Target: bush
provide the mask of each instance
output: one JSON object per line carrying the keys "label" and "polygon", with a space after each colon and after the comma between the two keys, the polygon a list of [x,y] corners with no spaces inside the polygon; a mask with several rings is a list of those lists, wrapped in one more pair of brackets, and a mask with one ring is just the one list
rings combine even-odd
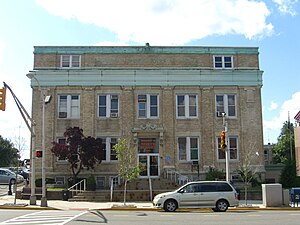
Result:
{"label": "bush", "polygon": [[225,172],[223,170],[221,171],[215,168],[211,167],[209,167],[209,170],[206,175],[206,180],[212,181],[217,180],[225,180]]}
{"label": "bush", "polygon": [[[35,182],[36,187],[42,187],[42,178],[38,178],[40,179],[36,179]],[[46,178],[46,184],[55,184],[55,180],[52,178]]]}

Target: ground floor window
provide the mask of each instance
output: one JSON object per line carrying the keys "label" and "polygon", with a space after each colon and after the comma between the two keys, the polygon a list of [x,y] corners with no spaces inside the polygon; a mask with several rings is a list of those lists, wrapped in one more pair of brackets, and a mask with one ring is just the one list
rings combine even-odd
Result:
{"label": "ground floor window", "polygon": [[[233,136],[229,136],[227,140],[227,147],[229,154],[229,159],[232,160],[238,160],[238,138]],[[220,148],[220,137],[217,138],[218,154],[218,160],[225,160],[225,151]]]}
{"label": "ground floor window", "polygon": [[177,147],[178,151],[179,161],[198,161],[199,159],[199,138],[197,137],[178,137],[177,140]]}

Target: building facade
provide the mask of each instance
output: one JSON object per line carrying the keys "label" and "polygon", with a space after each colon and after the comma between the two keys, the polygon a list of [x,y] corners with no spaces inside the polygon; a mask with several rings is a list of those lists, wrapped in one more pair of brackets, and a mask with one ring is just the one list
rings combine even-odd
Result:
{"label": "building facade", "polygon": [[[41,90],[52,97],[52,101],[45,105],[45,168],[47,176],[63,182],[71,175],[69,165],[65,160],[57,159],[50,151],[53,141],[63,142],[66,128],[77,126],[82,128],[85,136],[101,137],[105,144],[103,161],[92,171],[83,171],[81,177],[91,173],[96,176],[98,188],[105,188],[109,186],[111,178],[117,175],[118,160],[112,146],[122,137],[129,139],[133,144],[136,151],[135,161],[144,164],[146,169],[140,174],[140,178],[159,178],[170,172],[175,172],[191,179],[205,179],[205,174],[211,166],[225,172],[225,153],[220,148],[220,134],[223,129],[222,113],[225,113],[227,147],[229,151],[229,158],[231,175],[234,175],[239,167],[250,160],[251,166],[264,177],[264,157],[261,98],[262,72],[259,67],[259,55],[257,47],[204,47],[198,46],[184,47],[152,46],[148,44],[144,46],[80,46],[76,47],[66,46],[34,46],[34,68],[30,73],[37,79],[30,79],[33,91],[32,114],[36,124],[35,146],[38,150],[42,144],[42,115]],[[40,159],[36,159],[36,174],[40,177],[41,165]]]}

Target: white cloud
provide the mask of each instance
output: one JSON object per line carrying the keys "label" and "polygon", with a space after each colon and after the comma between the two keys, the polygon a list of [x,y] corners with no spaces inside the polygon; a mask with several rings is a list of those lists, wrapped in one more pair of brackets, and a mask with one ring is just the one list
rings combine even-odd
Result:
{"label": "white cloud", "polygon": [[83,1],[67,0],[36,0],[37,4],[43,7],[51,14],[62,17],[66,19],[76,19],[83,23],[95,24],[97,26],[109,29],[117,35],[120,42],[131,42],[144,43],[149,42],[153,45],[162,44],[166,45],[183,44],[195,39],[200,39],[212,35],[240,34],[249,39],[259,38],[273,33],[273,25],[265,21],[270,13],[265,3],[261,1],[247,0],[216,0],[212,1],[202,0],[129,0],[87,0]]}
{"label": "white cloud", "polygon": [[274,117],[270,120],[264,120],[263,124],[264,126],[264,132],[265,134],[277,132],[276,133],[277,136],[272,138],[274,142],[280,133],[280,131],[285,121],[288,121],[290,114],[290,122],[294,123],[294,117],[300,110],[300,92],[297,92],[292,95],[291,99],[285,101],[282,105],[280,109],[279,115]]}
{"label": "white cloud", "polygon": [[276,110],[278,108],[278,104],[277,103],[272,101],[270,107],[267,109],[270,111]]}
{"label": "white cloud", "polygon": [[284,14],[289,14],[293,16],[295,16],[297,13],[294,8],[294,5],[299,1],[297,0],[273,0],[273,2],[277,5],[280,12]]}

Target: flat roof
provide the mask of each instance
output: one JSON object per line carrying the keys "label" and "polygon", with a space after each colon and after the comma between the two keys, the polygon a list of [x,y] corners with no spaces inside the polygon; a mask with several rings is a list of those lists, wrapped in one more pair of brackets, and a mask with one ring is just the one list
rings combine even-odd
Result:
{"label": "flat roof", "polygon": [[242,47],[208,46],[152,46],[148,44],[142,46],[34,46],[34,54],[223,54],[258,54],[258,47]]}

